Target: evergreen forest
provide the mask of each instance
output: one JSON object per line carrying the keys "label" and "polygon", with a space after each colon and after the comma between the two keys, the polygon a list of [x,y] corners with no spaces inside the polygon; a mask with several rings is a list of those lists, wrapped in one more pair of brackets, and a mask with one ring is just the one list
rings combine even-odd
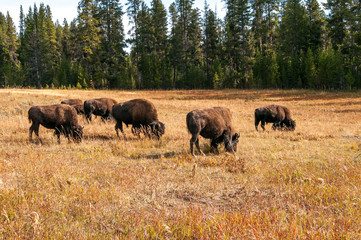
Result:
{"label": "evergreen forest", "polygon": [[[19,25],[15,27],[12,15],[0,12],[0,87],[70,88],[121,89],[176,89],[277,88],[284,89],[295,88],[335,90],[361,89],[361,0],[328,0],[323,6],[316,0],[225,0],[225,17],[221,20],[205,1],[203,10],[194,7],[194,0],[175,0],[167,10],[161,0],[152,0],[149,7],[143,0],[128,0],[121,3],[117,0],[80,0],[78,4],[77,17],[69,23],[66,19],[61,23],[53,21],[50,6],[42,4],[30,6],[27,10],[19,6]],[[129,18],[129,32],[125,33],[124,18]]]}

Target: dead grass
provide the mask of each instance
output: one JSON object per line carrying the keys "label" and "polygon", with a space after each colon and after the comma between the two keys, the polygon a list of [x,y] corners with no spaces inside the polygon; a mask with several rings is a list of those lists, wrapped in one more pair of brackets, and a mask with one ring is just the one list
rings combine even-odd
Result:
{"label": "dead grass", "polygon": [[[148,239],[361,239],[361,124],[361,93],[324,92],[299,90],[249,91],[232,90],[218,91],[107,91],[0,89],[0,239],[26,238],[47,238],[102,239],[107,238]],[[39,129],[45,145],[29,144],[27,111],[31,106],[57,103],[66,98],[90,99],[98,97],[112,97],[120,102],[136,98],[147,98],[156,104],[160,120],[166,124],[166,135],[159,141],[134,137],[129,128],[125,128],[128,139],[116,138],[113,122],[102,123],[99,118],[89,125],[82,119],[85,137],[81,144],[68,143],[63,137],[59,146],[51,130]],[[233,111],[234,124],[241,134],[237,155],[231,155],[221,150],[220,156],[209,152],[209,141],[201,139],[201,148],[208,154],[194,159],[189,154],[189,135],[186,130],[185,117],[190,110],[223,105]],[[282,104],[290,108],[297,123],[296,132],[272,131],[269,124],[264,132],[256,132],[254,126],[254,109],[271,103]]]}

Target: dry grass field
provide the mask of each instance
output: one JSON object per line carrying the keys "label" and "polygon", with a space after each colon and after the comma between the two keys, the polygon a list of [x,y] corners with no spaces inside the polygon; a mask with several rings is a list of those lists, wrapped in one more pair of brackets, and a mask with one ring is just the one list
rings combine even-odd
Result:
{"label": "dry grass field", "polygon": [[[0,239],[42,239],[46,238],[65,239],[361,239],[361,93],[327,92],[299,90],[246,91],[236,90],[214,91],[98,91],[64,90],[0,89]],[[148,139],[143,136],[139,139],[132,135],[130,127],[125,128],[128,139],[117,138],[113,122],[102,123],[99,117],[88,125],[82,116],[80,121],[84,128],[84,140],[79,144],[70,142],[62,136],[59,145],[52,131],[40,126],[40,132],[44,145],[29,142],[28,136],[30,124],[27,118],[27,111],[31,106],[55,104],[66,98],[79,98],[84,100],[98,97],[111,97],[120,102],[136,98],[145,98],[151,100],[157,108],[160,121],[166,123],[166,132],[161,140]],[[209,151],[211,142],[201,137],[200,144],[206,155],[192,158],[189,149],[190,136],[186,128],[185,117],[190,110],[224,105],[232,110],[234,126],[241,134],[237,155],[226,153],[222,145],[219,156]],[[297,124],[296,130],[292,132],[271,130],[271,124],[266,125],[266,131],[256,131],[254,125],[254,108],[275,103],[289,107]]]}

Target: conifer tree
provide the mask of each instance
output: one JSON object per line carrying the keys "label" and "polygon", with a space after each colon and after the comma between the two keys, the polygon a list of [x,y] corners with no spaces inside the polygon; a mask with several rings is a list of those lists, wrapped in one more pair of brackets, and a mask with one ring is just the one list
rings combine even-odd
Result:
{"label": "conifer tree", "polygon": [[250,30],[250,12],[249,5],[247,0],[226,0],[227,13],[225,19],[225,42],[226,66],[228,67],[226,85],[228,87],[248,87],[248,81],[251,75],[251,71],[253,59],[253,39]]}
{"label": "conifer tree", "polygon": [[4,86],[13,85],[17,83],[17,77],[16,73],[18,72],[19,68],[19,63],[17,51],[18,47],[18,43],[14,25],[13,21],[8,11],[6,17],[0,13],[0,73],[0,83]]}
{"label": "conifer tree", "polygon": [[78,5],[77,30],[77,48],[81,53],[77,56],[80,57],[80,61],[84,68],[86,72],[86,79],[90,85],[93,80],[93,75],[94,65],[96,64],[100,41],[99,36],[98,21],[95,17],[96,10],[96,6],[93,0],[81,0]]}
{"label": "conifer tree", "polygon": [[[203,33],[203,49],[205,69],[205,86],[214,87],[219,87],[220,85],[219,72],[218,74],[215,67],[217,62],[219,62],[221,52],[220,38],[219,33],[220,25],[218,21],[214,12],[208,8],[207,2],[205,2],[204,18]],[[218,84],[214,85],[216,74],[218,75],[218,80],[217,78]]]}
{"label": "conifer tree", "polygon": [[119,81],[123,80],[123,77],[126,66],[125,59],[125,55],[124,46],[125,48],[124,29],[122,21],[124,12],[122,10],[119,0],[98,0],[98,10],[97,17],[99,21],[99,26],[100,32],[99,32],[101,44],[101,48],[100,59],[101,62],[99,70],[104,74],[103,78],[107,80],[109,87],[113,88],[118,87],[121,85]]}

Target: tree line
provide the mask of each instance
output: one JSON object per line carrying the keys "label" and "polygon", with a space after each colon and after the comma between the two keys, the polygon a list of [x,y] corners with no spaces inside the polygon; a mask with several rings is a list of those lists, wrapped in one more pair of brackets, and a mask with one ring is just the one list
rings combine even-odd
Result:
{"label": "tree line", "polygon": [[[206,1],[202,10],[193,7],[194,0],[176,0],[169,7],[168,12],[160,0],[152,0],[149,7],[143,0],[127,0],[125,6],[120,5],[119,0],[80,0],[78,4],[78,16],[69,24],[65,18],[63,23],[53,22],[50,7],[43,4],[31,6],[26,13],[20,5],[19,29],[17,33],[11,15],[0,13],[0,87],[59,87],[122,89],[182,89],[205,88],[215,89],[230,88],[274,88],[357,89],[361,88],[361,2],[356,0],[328,0],[324,7],[327,14],[316,0],[284,0],[224,0],[226,13],[224,19],[218,18],[216,12],[210,9]],[[128,17],[131,28],[127,36],[124,32],[123,18]]]}

